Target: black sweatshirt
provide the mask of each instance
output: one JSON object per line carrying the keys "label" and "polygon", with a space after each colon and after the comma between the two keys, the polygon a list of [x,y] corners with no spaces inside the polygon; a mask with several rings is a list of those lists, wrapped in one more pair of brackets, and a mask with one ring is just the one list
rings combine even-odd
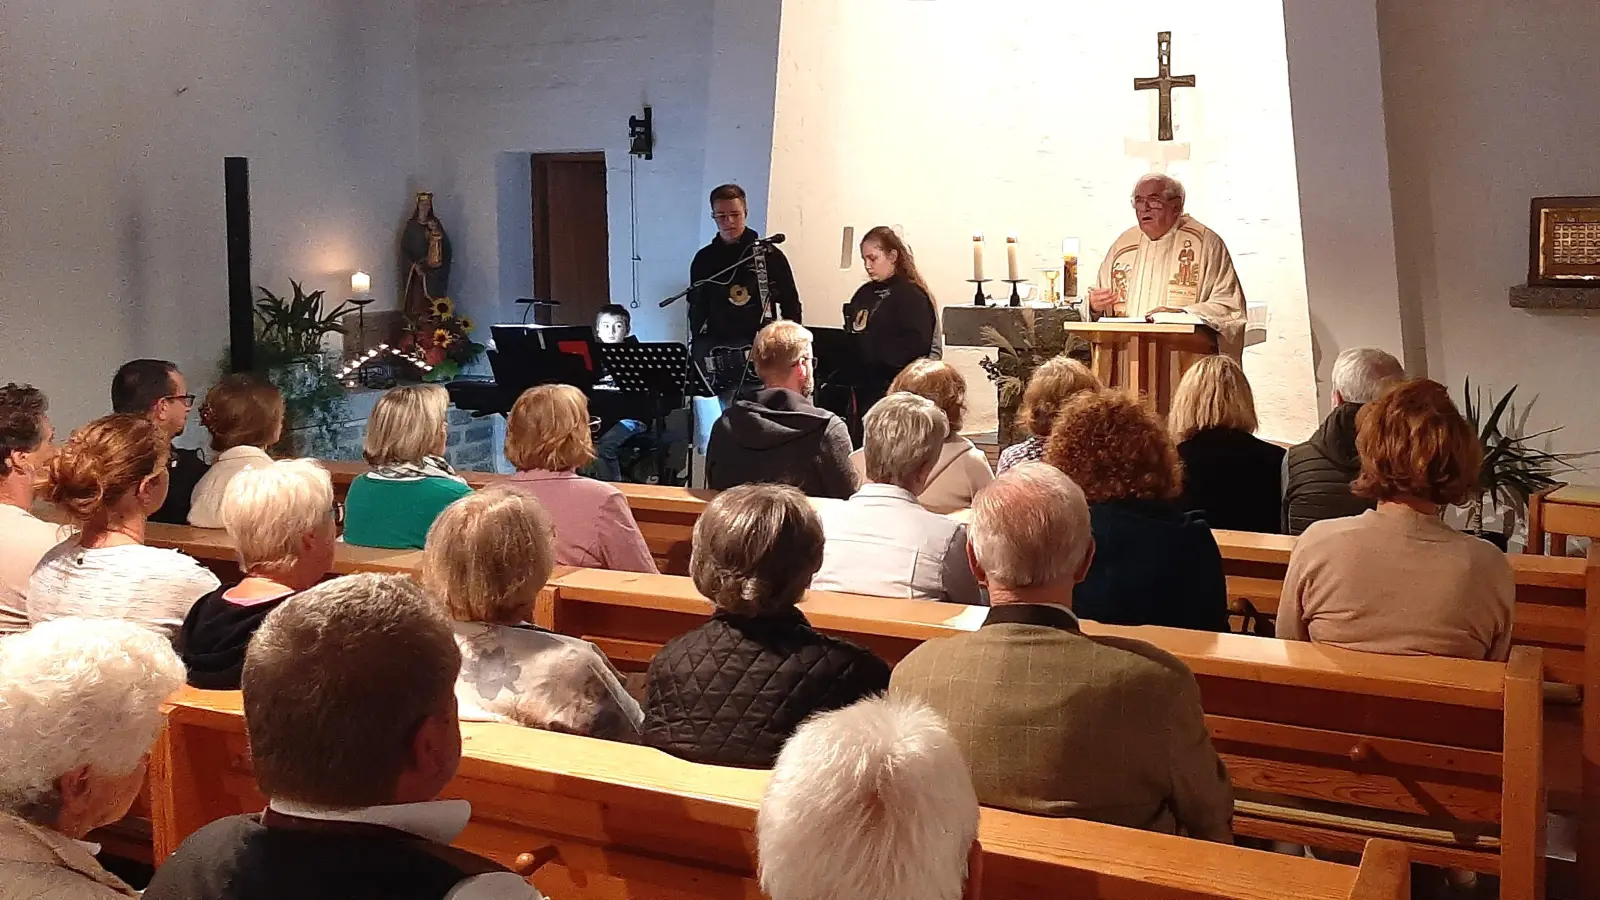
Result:
{"label": "black sweatshirt", "polygon": [[858,335],[861,355],[866,377],[881,383],[884,388],[909,363],[930,354],[938,320],[928,294],[902,275],[897,274],[886,281],[865,283],[844,308],[845,329]]}
{"label": "black sweatshirt", "polygon": [[[708,284],[691,292],[689,299],[690,339],[705,337],[701,342],[725,346],[749,346],[762,325],[763,309],[753,262],[746,262],[714,284]],[[790,264],[778,247],[768,247],[765,252],[768,275],[768,292],[774,316],[802,322],[801,303]],[[747,229],[736,244],[725,243],[719,235],[695,255],[690,272],[691,282],[708,278],[739,261],[759,236],[753,229]]]}

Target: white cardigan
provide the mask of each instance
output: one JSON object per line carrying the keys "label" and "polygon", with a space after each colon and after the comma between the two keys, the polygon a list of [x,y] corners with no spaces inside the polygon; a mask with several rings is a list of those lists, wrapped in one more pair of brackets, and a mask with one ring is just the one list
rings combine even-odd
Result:
{"label": "white cardigan", "polygon": [[192,493],[188,524],[199,528],[223,528],[220,516],[220,507],[228,482],[237,474],[247,469],[271,465],[272,459],[264,449],[251,446],[238,446],[222,452],[208,471],[197,483]]}

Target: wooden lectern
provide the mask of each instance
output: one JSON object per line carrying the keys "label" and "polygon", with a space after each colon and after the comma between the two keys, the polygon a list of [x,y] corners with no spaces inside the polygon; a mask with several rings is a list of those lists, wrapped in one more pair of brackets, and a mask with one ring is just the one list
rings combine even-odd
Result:
{"label": "wooden lectern", "polygon": [[1200,358],[1217,352],[1216,342],[1209,329],[1201,324],[1118,322],[1066,322],[1063,327],[1090,342],[1092,349],[1092,368],[1098,378],[1109,387],[1122,388],[1142,398],[1164,416],[1170,409],[1174,388],[1184,372]]}

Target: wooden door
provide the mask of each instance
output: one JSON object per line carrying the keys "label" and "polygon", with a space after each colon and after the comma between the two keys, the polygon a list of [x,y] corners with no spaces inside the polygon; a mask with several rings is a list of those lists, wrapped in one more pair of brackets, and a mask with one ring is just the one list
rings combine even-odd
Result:
{"label": "wooden door", "polygon": [[591,325],[599,308],[610,302],[606,167],[604,153],[533,154],[532,158],[532,211],[534,297],[558,301],[559,305],[552,312],[556,324]]}

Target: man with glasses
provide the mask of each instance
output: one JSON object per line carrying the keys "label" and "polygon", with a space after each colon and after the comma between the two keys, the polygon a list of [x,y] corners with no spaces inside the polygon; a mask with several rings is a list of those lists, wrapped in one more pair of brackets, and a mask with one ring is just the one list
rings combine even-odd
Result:
{"label": "man with glasses", "polygon": [[[778,247],[757,243],[758,234],[747,226],[747,202],[745,190],[730,183],[714,189],[710,196],[712,215],[718,235],[695,255],[689,277],[695,282],[710,279],[710,283],[697,288],[689,297],[690,336],[695,357],[704,361],[717,348],[745,349],[751,345],[759,328],[778,318],[802,321],[800,298],[789,262]],[[744,367],[741,353],[733,372],[735,382]],[[738,262],[737,268],[719,275]]]}
{"label": "man with glasses", "polygon": [[1165,175],[1153,174],[1141,178],[1135,185],[1131,202],[1138,222],[1114,242],[1087,297],[1092,315],[1099,317],[1152,318],[1161,313],[1177,314],[1206,325],[1216,333],[1219,352],[1241,359],[1245,324],[1245,297],[1227,247],[1222,238],[1185,212],[1186,191],[1180,181]]}
{"label": "man with glasses", "polygon": [[[188,389],[184,376],[171,361],[140,359],[125,363],[115,374],[111,390],[113,412],[146,416],[171,440],[183,433],[196,398]],[[157,522],[182,525],[187,523],[193,489],[209,468],[197,450],[173,446],[169,463],[170,485],[166,502],[150,519]]]}

